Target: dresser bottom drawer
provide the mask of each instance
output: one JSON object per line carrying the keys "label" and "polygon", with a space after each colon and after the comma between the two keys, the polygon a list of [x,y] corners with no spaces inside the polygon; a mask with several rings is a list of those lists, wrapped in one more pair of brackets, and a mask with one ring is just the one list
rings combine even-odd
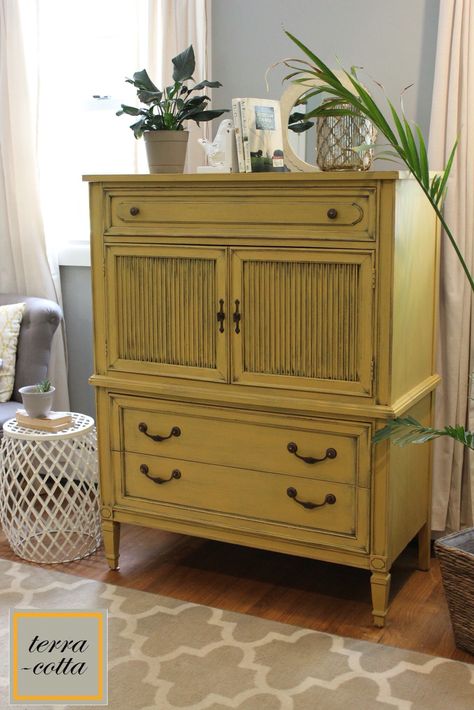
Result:
{"label": "dresser bottom drawer", "polygon": [[[349,485],[325,481],[311,480],[278,474],[165,458],[115,452],[116,490],[117,502],[142,511],[147,509],[151,512],[159,508],[171,514],[173,508],[182,516],[186,516],[186,511],[193,511],[193,518],[199,510],[204,514],[212,512],[294,527],[333,533],[360,539],[360,513],[367,510],[369,491]],[[362,527],[365,532],[368,526],[364,520]]]}

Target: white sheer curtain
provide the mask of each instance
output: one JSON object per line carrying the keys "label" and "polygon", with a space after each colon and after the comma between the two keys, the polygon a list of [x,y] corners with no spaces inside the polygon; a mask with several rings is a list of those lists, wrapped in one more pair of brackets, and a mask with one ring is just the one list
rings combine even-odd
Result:
{"label": "white sheer curtain", "polygon": [[[24,292],[61,300],[57,252],[66,243],[86,242],[89,233],[87,188],[81,180],[82,173],[147,172],[143,142],[134,139],[125,119],[114,116],[120,104],[136,101],[135,90],[126,83],[124,78],[145,67],[158,84],[171,83],[173,57],[192,43],[196,54],[196,79],[209,78],[208,0],[83,0],[74,4],[63,0],[0,0],[1,15],[0,54],[0,254],[0,290]],[[63,334],[56,338],[52,375],[59,394],[55,407],[67,408],[67,383]],[[196,138],[207,135],[208,125],[191,126],[187,166],[190,171],[203,162],[203,154]],[[80,327],[75,323],[68,323],[69,328]]]}
{"label": "white sheer curtain", "polygon": [[[27,88],[25,62],[17,0],[0,0],[0,234],[0,291],[45,297],[60,302],[60,296],[57,263],[52,266],[48,258],[39,199],[34,138],[34,123]],[[54,340],[50,374],[56,388],[55,408],[68,409],[66,362],[63,332],[61,330]]]}
{"label": "white sheer curtain", "polygon": [[[455,139],[459,136],[459,144],[445,205],[446,220],[458,243],[470,270],[474,271],[474,130],[474,7],[471,0],[443,0],[440,4],[440,13],[429,147],[431,165],[435,170],[444,166]],[[443,379],[437,392],[436,425],[459,424],[474,430],[474,413],[469,398],[469,375],[474,371],[473,324],[473,301],[472,292],[452,248],[446,239],[442,239],[441,268],[439,369]],[[460,445],[447,438],[435,441],[433,456],[433,510],[432,527],[434,531],[455,530],[473,523],[474,503],[474,464],[472,455]]]}

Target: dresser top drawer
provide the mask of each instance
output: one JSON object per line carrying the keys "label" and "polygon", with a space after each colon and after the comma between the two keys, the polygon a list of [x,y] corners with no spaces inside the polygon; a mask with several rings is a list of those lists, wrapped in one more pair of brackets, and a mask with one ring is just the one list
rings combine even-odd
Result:
{"label": "dresser top drawer", "polygon": [[274,236],[277,227],[280,237],[305,237],[332,240],[375,240],[375,188],[342,187],[337,189],[320,188],[316,189],[301,188],[297,191],[281,188],[277,190],[261,189],[256,193],[248,189],[222,189],[204,190],[197,186],[191,190],[184,188],[125,190],[111,190],[106,192],[106,234],[127,235],[158,235],[189,236],[195,234],[215,235],[232,237],[253,236]]}
{"label": "dresser top drawer", "polygon": [[369,426],[321,420],[313,421],[301,418],[258,414],[219,408],[164,402],[153,402],[139,398],[120,398],[114,402],[114,416],[115,422],[112,449],[162,457],[169,457],[234,467],[292,475],[298,477],[341,482],[363,486],[369,486]]}

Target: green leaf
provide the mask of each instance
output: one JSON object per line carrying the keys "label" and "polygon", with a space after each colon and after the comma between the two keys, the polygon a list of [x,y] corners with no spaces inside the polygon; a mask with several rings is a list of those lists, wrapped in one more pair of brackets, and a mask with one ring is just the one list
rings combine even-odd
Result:
{"label": "green leaf", "polygon": [[456,140],[452,149],[447,163],[438,188],[437,198],[436,200],[437,204],[442,201],[448,178],[453,164],[454,158],[458,143],[458,140]]}
{"label": "green leaf", "polygon": [[430,186],[429,170],[427,152],[424,139],[422,133],[421,129],[419,125],[415,123],[415,128],[417,133],[419,149],[420,165],[420,175],[422,182],[428,190]]}
{"label": "green leaf", "polygon": [[189,91],[195,91],[200,90],[206,87],[209,88],[217,88],[222,86],[222,84],[218,81],[213,81],[203,80],[189,89]]}
{"label": "green leaf", "polygon": [[196,107],[201,105],[204,106],[210,101],[210,97],[203,95],[199,95],[186,100],[185,105],[188,107]]}
{"label": "green leaf", "polygon": [[303,112],[296,111],[292,113],[291,113],[288,119],[288,123],[295,123],[295,122],[303,120],[305,117],[305,113]]}
{"label": "green leaf", "polygon": [[294,111],[288,118],[288,129],[292,130],[295,133],[302,133],[308,130],[313,126],[314,126],[314,122],[305,120],[306,118],[306,113],[299,111]]}
{"label": "green leaf", "polygon": [[447,426],[445,428],[446,435],[449,436],[465,446],[474,449],[474,432],[469,431],[460,426],[457,427]]}
{"label": "green leaf", "polygon": [[334,90],[328,88],[324,86],[323,87],[319,87],[311,90],[303,94],[299,99],[299,103],[307,104],[311,99],[318,96],[318,95],[325,94],[331,95]]}
{"label": "green leaf", "polygon": [[191,44],[189,47],[172,59],[173,67],[174,65],[173,74],[173,80],[176,82],[182,82],[192,78],[193,73],[195,69],[195,57],[193,47]]}
{"label": "green leaf", "polygon": [[148,104],[155,103],[155,104],[160,102],[162,98],[163,94],[161,91],[150,91],[143,89],[139,89],[137,92],[137,96],[141,102]]}
{"label": "green leaf", "polygon": [[394,141],[390,141],[394,146],[403,159],[405,161],[409,151],[408,147],[408,143],[403,125],[394,106],[391,101],[387,98],[387,102],[390,108],[393,120],[397,131],[401,141],[402,147],[398,146],[397,148],[397,141],[394,135]]}
{"label": "green leaf", "polygon": [[325,76],[325,80],[329,83],[331,82],[329,80],[340,83],[338,78],[336,76],[322,60],[314,54],[301,42],[293,35],[289,32],[285,30],[285,33],[311,60],[319,69]]}
{"label": "green leaf", "polygon": [[116,112],[116,115],[119,116],[125,114],[135,116],[141,115],[144,113],[143,109],[132,107],[125,105],[122,104],[120,110]]}
{"label": "green leaf", "polygon": [[[375,158],[384,160],[396,164],[399,169],[400,165],[401,159],[398,153],[389,151],[376,152]],[[378,145],[374,145],[372,150],[376,151]]]}
{"label": "green leaf", "polygon": [[151,80],[146,70],[144,69],[133,74],[133,80],[127,79],[126,81],[134,85],[138,88],[148,91],[155,92],[160,91]]}
{"label": "green leaf", "polygon": [[[393,135],[393,133],[388,123],[377,105],[363,85],[353,76],[345,70],[345,74],[358,93],[359,99],[356,96],[351,102],[358,110],[372,120],[374,124],[386,137],[391,142]],[[351,96],[354,95],[350,92]]]}
{"label": "green leaf", "polygon": [[314,109],[310,111],[305,114],[306,118],[320,117],[343,116],[351,116],[356,118],[360,118],[361,114],[357,111],[348,109],[338,108],[333,108],[326,106],[321,106]]}
{"label": "green leaf", "polygon": [[376,444],[384,440],[391,439],[395,445],[404,446],[408,444],[420,444],[442,436],[447,436],[469,448],[474,449],[474,432],[467,431],[461,426],[453,427],[448,425],[443,429],[437,429],[425,426],[412,417],[408,417],[402,418],[397,418],[390,420],[384,428],[377,431],[373,438],[373,443]]}
{"label": "green leaf", "polygon": [[287,75],[283,78],[283,81],[286,81],[292,79],[296,76],[298,76],[302,73],[301,70],[297,70]]}
{"label": "green leaf", "polygon": [[141,120],[135,123],[130,126],[131,129],[134,133],[136,139],[142,137],[144,129],[146,128],[146,123],[144,119],[141,119]]}
{"label": "green leaf", "polygon": [[404,118],[405,132],[407,140],[408,148],[408,154],[412,166],[412,170],[415,175],[421,180],[421,172],[420,161],[414,138],[409,123],[405,117]]}
{"label": "green leaf", "polygon": [[441,175],[437,174],[431,180],[430,190],[429,190],[432,201],[436,204],[437,200],[437,196],[441,179]]}
{"label": "green leaf", "polygon": [[196,111],[188,112],[184,118],[191,118],[198,123],[202,121],[209,121],[220,116],[224,113],[229,111],[226,109],[222,110],[214,110]]}
{"label": "green leaf", "polygon": [[302,123],[288,124],[288,129],[293,131],[295,133],[301,133],[305,132],[315,125],[314,124],[313,122],[304,122]]}
{"label": "green leaf", "polygon": [[352,150],[357,153],[364,153],[368,151],[369,150],[373,151],[374,147],[374,144],[370,144],[363,142],[358,146],[352,147]]}

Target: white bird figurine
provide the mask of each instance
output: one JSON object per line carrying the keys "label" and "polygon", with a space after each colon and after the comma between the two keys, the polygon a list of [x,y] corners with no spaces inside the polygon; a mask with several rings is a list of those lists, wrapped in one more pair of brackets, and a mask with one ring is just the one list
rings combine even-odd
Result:
{"label": "white bird figurine", "polygon": [[230,168],[232,171],[236,169],[235,140],[233,122],[229,119],[225,119],[221,121],[214,139],[212,142],[205,139],[197,139],[202,146],[206,154],[210,166],[219,167]]}

